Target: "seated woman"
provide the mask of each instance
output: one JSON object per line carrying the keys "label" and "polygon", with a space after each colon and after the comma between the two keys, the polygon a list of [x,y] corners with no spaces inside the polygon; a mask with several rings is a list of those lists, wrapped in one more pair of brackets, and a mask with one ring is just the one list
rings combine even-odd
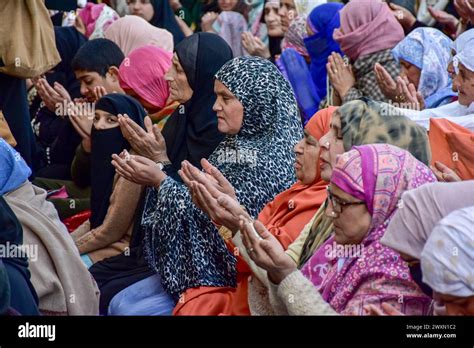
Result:
{"label": "seated woman", "polygon": [[[319,111],[305,126],[304,137],[294,148],[296,159],[294,166],[297,180],[289,189],[279,194],[263,208],[258,217],[279,241],[285,249],[295,240],[302,229],[314,215],[326,198],[326,183],[321,179],[320,172],[319,152],[320,148],[318,141],[328,130],[335,107]],[[241,256],[237,255],[238,284],[236,289],[204,287],[188,289],[173,311],[173,315],[228,314],[248,314],[247,297],[248,277],[252,275],[251,271]],[[230,250],[235,250],[236,246],[229,240],[238,229],[238,216],[233,211],[234,219],[224,219],[219,215],[218,210],[222,210],[214,200],[209,200],[196,205],[200,207],[209,207],[205,211],[213,221],[226,227],[220,229],[221,236],[226,240],[227,245]],[[183,163],[182,177],[195,197],[199,192],[194,192],[192,182],[201,182],[202,172],[187,163]],[[210,172],[218,172],[217,168],[213,168]],[[222,232],[227,231],[227,236]]]}
{"label": "seated woman", "polygon": [[462,315],[474,316],[474,285],[473,278],[474,262],[473,251],[474,239],[473,235],[474,215],[474,207],[470,206],[453,212],[438,223],[428,239],[421,254],[421,266],[423,274],[423,281],[434,290],[434,298],[446,307],[446,314],[455,316]]}
{"label": "seated woman", "polygon": [[127,56],[134,50],[143,46],[151,45],[159,47],[167,51],[172,52],[174,47],[172,34],[167,30],[155,27],[141,17],[137,16],[126,15],[113,23],[105,30],[104,37],[116,43],[121,49],[125,56]]}
{"label": "seated woman", "polygon": [[394,79],[399,75],[400,71],[399,65],[394,58],[391,50],[404,38],[404,33],[402,28],[386,3],[381,1],[352,0],[344,6],[340,13],[341,27],[334,32],[334,38],[339,44],[343,52],[350,60],[351,65],[344,61],[338,53],[330,55],[327,66],[328,77],[335,91],[333,101],[334,105],[340,105],[346,102],[365,96],[377,101],[389,101],[382,92],[376,81],[374,67],[376,63],[381,64]]}
{"label": "seated woman", "polygon": [[[420,95],[426,108],[435,108],[442,105],[450,103],[457,94],[452,89],[452,82],[446,69],[450,59],[451,54],[450,50],[453,43],[451,39],[438,30],[433,28],[418,28],[413,31],[392,50],[393,55],[398,59],[401,65],[401,70],[400,77],[404,79],[413,86]],[[376,64],[375,68],[377,80],[386,97],[397,103],[403,103],[402,88],[400,83],[397,84],[380,64]]]}
{"label": "seated woman", "polygon": [[[26,252],[15,255],[2,255],[0,258],[0,275],[6,274],[6,280],[0,279],[0,299],[7,298],[8,307],[22,315],[39,315],[38,306],[38,297],[30,279],[31,277],[28,264],[28,257],[34,260],[35,256]],[[23,243],[23,231],[20,223],[4,198],[0,196],[0,244],[8,249],[13,246],[21,248]],[[0,195],[8,190],[9,182],[4,182],[0,178]],[[0,309],[0,315],[4,313],[4,309]],[[5,287],[9,290],[5,296]],[[6,286],[1,283],[6,283]]]}
{"label": "seated woman", "polygon": [[162,129],[169,117],[175,110],[179,104],[177,101],[170,101],[169,87],[165,79],[165,75],[170,68],[172,63],[172,53],[166,51],[156,46],[147,45],[133,50],[125,59],[120,66],[119,71],[120,85],[126,94],[136,98],[146,110],[154,123],[157,123],[160,130]]}
{"label": "seated woman", "polygon": [[143,188],[120,177],[115,177],[115,170],[111,163],[111,155],[132,149],[130,145],[121,132],[118,120],[118,114],[126,114],[140,126],[144,127],[145,110],[136,100],[129,96],[118,94],[110,94],[99,99],[95,106],[95,115],[91,135],[92,144],[91,161],[91,217],[75,230],[71,235],[87,267],[100,260],[117,255],[128,249],[131,235],[134,225],[136,208],[141,198]]}
{"label": "seated woman", "polygon": [[[65,109],[68,102],[76,98],[81,97],[79,81],[75,77],[71,64],[73,58],[82,45],[87,41],[86,37],[79,32],[73,27],[54,27],[56,47],[61,57],[61,62],[45,74],[45,78],[33,79],[36,86],[29,91],[30,103],[30,114],[32,118],[32,126],[36,136],[38,146],[41,148],[43,156],[43,166],[37,170],[36,177],[67,180],[71,179],[70,167],[74,157],[75,151],[81,140],[67,116]],[[59,104],[57,97],[64,95],[68,98]]]}
{"label": "seated woman", "polygon": [[[216,99],[214,92],[214,75],[228,60],[232,59],[232,51],[225,41],[217,35],[208,33],[199,33],[186,38],[176,47],[171,67],[166,76],[170,91],[170,99],[178,101],[180,105],[166,123],[162,133],[164,142],[156,130],[147,133],[129,118],[120,118],[121,129],[137,153],[164,165],[166,161],[172,162],[164,168],[169,175],[178,179],[177,171],[181,166],[181,162],[186,160],[198,166],[201,158],[208,158],[223,138],[217,127],[216,112],[212,109]],[[154,274],[143,257],[144,230],[141,226],[145,200],[142,201],[137,211],[137,219],[130,243],[129,251],[114,257],[108,258],[93,265],[90,270],[99,285],[101,291],[100,314],[107,314],[110,301],[121,290]],[[147,191],[155,190],[150,186]],[[141,294],[146,298],[146,291]],[[151,286],[148,291],[154,291]],[[130,308],[124,308],[130,313]]]}
{"label": "seated woman", "polygon": [[265,0],[264,3],[263,12],[261,16],[260,22],[266,24],[267,32],[269,41],[268,46],[258,37],[249,32],[242,33],[242,44],[246,51],[251,55],[269,59],[274,62],[281,52],[281,43],[283,36],[281,21],[281,18],[279,14],[279,9],[280,7],[279,0]]}
{"label": "seated woman", "polygon": [[[215,76],[215,91],[217,98],[214,108],[218,116],[218,130],[226,136],[209,158],[209,162],[215,165],[236,188],[230,194],[238,198],[252,216],[256,216],[267,202],[294,183],[294,155],[289,151],[301,138],[301,125],[295,101],[289,85],[273,64],[258,57],[239,57],[225,64]],[[162,285],[166,293],[150,294],[149,298],[170,296],[175,304],[187,289],[199,287],[222,287],[231,288],[236,286],[236,259],[222,239],[212,221],[193,205],[193,199],[184,185],[163,173],[153,162],[134,174],[129,170],[123,158],[114,157],[118,173],[130,180],[139,181],[153,187],[148,193],[143,222],[145,233],[145,253],[150,266],[158,273],[153,276]],[[117,295],[124,301],[128,298],[138,296],[142,285],[138,282]],[[134,304],[127,302],[135,312],[142,301]],[[111,309],[124,307],[112,300]]]}
{"label": "seated woman", "polygon": [[343,8],[343,4],[329,3],[314,8],[309,17],[299,17],[294,20],[285,36],[282,47],[283,51],[276,63],[282,73],[290,82],[294,91],[305,124],[312,117],[319,108],[321,102],[327,97],[327,77],[326,66],[328,59],[332,52],[342,53],[339,46],[333,39],[333,31],[340,26],[339,11]]}
{"label": "seated woman", "polygon": [[[403,115],[408,117],[427,129],[430,129],[430,119],[435,118],[443,118],[455,123],[472,131],[474,131],[474,100],[474,66],[472,63],[474,60],[474,29],[465,32],[456,39],[452,49],[453,59],[446,68],[451,75],[453,80],[453,91],[458,92],[458,100],[435,108],[425,109],[421,111],[398,108],[393,108],[393,113],[397,115]],[[416,94],[416,91],[410,91],[405,83],[403,96],[407,103],[414,105],[423,103]]]}
{"label": "seated woman", "polygon": [[[329,204],[325,212],[334,222],[334,236],[320,247],[300,271],[291,259],[284,252],[281,246],[259,221],[240,220],[244,244],[250,257],[267,272],[271,291],[268,311],[272,311],[276,314],[309,315],[327,314],[364,315],[364,306],[370,304],[377,306],[388,302],[406,315],[427,315],[432,299],[424,294],[411,277],[408,265],[397,252],[379,243],[397,207],[403,192],[436,180],[430,169],[406,151],[387,144],[374,144],[355,147],[350,151],[339,156],[328,187]],[[250,308],[257,313],[265,304],[266,299],[259,296],[257,289],[251,289]],[[251,231],[252,223],[257,231],[257,235]],[[293,301],[287,301],[292,294]]]}
{"label": "seated woman", "polygon": [[0,139],[0,166],[2,173],[1,193],[20,223],[23,230],[23,244],[38,246],[35,249],[34,262],[28,263],[31,274],[31,280],[39,300],[38,309],[44,315],[98,315],[99,293],[96,283],[91,277],[83,263],[71,237],[59,219],[56,211],[52,203],[46,201],[46,191],[31,184],[28,179],[31,172],[23,160],[16,151]]}

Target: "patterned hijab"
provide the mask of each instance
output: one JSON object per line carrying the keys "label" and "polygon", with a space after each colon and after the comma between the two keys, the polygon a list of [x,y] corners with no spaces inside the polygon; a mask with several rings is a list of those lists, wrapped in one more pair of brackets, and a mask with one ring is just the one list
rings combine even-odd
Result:
{"label": "patterned hijab", "polygon": [[426,108],[433,108],[438,106],[444,101],[448,101],[457,94],[452,91],[452,82],[446,68],[448,65],[451,55],[452,40],[440,31],[436,29],[426,27],[415,29],[392,50],[394,57],[398,59],[402,59],[417,67],[421,72],[418,90],[422,95],[425,100]]}
{"label": "patterned hijab", "polygon": [[[289,84],[270,61],[256,57],[240,57],[232,60],[224,65],[216,75],[216,79],[222,82],[243,105],[244,111],[242,127],[237,135],[227,135],[209,158],[210,162],[217,167],[235,188],[239,203],[244,205],[251,216],[256,217],[265,205],[281,192],[289,188],[296,180],[293,166],[295,158],[293,147],[303,136],[298,110]],[[201,286],[212,286],[217,287],[236,286],[236,259],[228,250],[216,227],[208,217],[193,205],[189,192],[185,186],[168,177],[161,185],[158,191],[153,189],[149,194],[142,224],[146,231],[145,244],[145,251],[150,267],[159,273],[164,287],[176,300],[185,289]]]}
{"label": "patterned hijab", "polygon": [[97,4],[87,3],[86,7],[79,12],[79,16],[83,22],[85,26],[86,30],[85,36],[90,40],[98,38],[104,38],[105,36],[104,32],[112,23],[120,18],[118,14],[110,7],[104,4]]}
{"label": "patterned hijab", "polygon": [[[403,298],[424,302],[424,308],[428,309],[431,299],[423,295],[411,278],[408,264],[403,261],[398,253],[380,243],[380,239],[385,233],[387,226],[398,206],[402,193],[406,191],[437,180],[430,169],[405,150],[386,144],[371,144],[373,145],[356,146],[350,151],[339,156],[330,181],[339,187],[345,192],[366,203],[368,211],[371,216],[371,222],[368,232],[360,244],[362,246],[360,255],[344,259],[336,257],[326,259],[329,265],[329,271],[323,279],[312,277],[312,270],[316,270],[321,259],[320,252],[326,252],[325,244],[307,264],[301,271],[319,287],[323,297],[334,309],[340,313],[349,308],[345,308],[363,283],[370,282],[375,278],[380,278],[405,285],[406,291]],[[396,299],[399,295],[381,291],[362,294],[367,300],[377,297],[378,303]],[[403,312],[409,311],[408,307],[412,301],[405,301]],[[326,245],[335,242],[332,238],[327,241]],[[315,281],[321,279],[321,283]]]}
{"label": "patterned hijab", "polygon": [[355,145],[378,143],[387,143],[408,151],[419,160],[426,164],[430,163],[431,153],[426,130],[405,116],[391,116],[388,110],[383,109],[385,104],[380,103],[364,98],[346,103],[337,110],[341,118],[341,129],[343,136],[344,148],[347,152]]}
{"label": "patterned hijab", "polygon": [[305,45],[304,40],[307,36],[306,24],[307,24],[307,16],[299,16],[293,20],[288,29],[282,42],[282,49],[283,51],[288,48],[293,48],[301,55],[306,57],[310,56],[308,52]]}

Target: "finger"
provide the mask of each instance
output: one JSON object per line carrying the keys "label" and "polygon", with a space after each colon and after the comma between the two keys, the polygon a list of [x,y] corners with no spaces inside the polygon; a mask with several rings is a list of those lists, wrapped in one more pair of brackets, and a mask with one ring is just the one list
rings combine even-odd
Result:
{"label": "finger", "polygon": [[153,124],[151,118],[148,116],[146,116],[144,120],[145,128],[147,132],[147,133],[151,134],[153,131]]}
{"label": "finger", "polygon": [[211,218],[212,219],[214,219],[213,212],[208,201],[204,196],[205,188],[201,188],[199,183],[195,182],[192,182],[192,189],[195,194],[194,198],[196,199],[198,203],[202,208]]}
{"label": "finger", "polygon": [[159,167],[155,165],[157,164],[156,163],[149,159],[143,156],[136,155],[133,155],[132,157],[131,155],[131,159],[135,161],[136,163],[148,166],[156,166],[157,168]]}
{"label": "finger", "polygon": [[182,179],[184,184],[190,189],[191,189],[191,185],[192,181],[185,173],[183,170],[178,170],[178,173],[181,178]]}
{"label": "finger", "polygon": [[158,125],[154,124],[152,128],[154,136],[158,143],[162,143],[166,144],[166,142],[162,134],[160,129],[159,129]]}
{"label": "finger", "polygon": [[227,195],[220,195],[217,199],[217,203],[223,208],[232,214],[234,217],[243,216],[250,219],[250,218],[245,210],[233,199]]}
{"label": "finger", "polygon": [[365,308],[364,309],[368,315],[375,316],[385,316],[386,314],[379,308],[373,305],[367,305],[363,307]]}
{"label": "finger", "polygon": [[45,92],[51,96],[60,97],[60,96],[50,85],[46,79],[41,79],[43,88],[44,88]]}
{"label": "finger", "polygon": [[141,138],[145,136],[146,136],[146,131],[135,122],[126,115],[127,116],[126,119],[127,124],[131,129],[130,133],[134,136]]}
{"label": "finger", "polygon": [[59,95],[65,99],[70,100],[70,96],[66,89],[59,83],[57,82],[54,83],[54,88]]}
{"label": "finger", "polygon": [[136,174],[135,172],[129,164],[128,165],[129,161],[126,161],[117,155],[113,153],[112,157],[119,167],[121,169],[126,172],[130,174]]}
{"label": "finger", "polygon": [[217,182],[217,183],[223,187],[228,186],[232,186],[230,183],[222,173],[219,169],[211,164],[207,159],[203,159],[202,158],[201,163],[207,174],[208,172]]}
{"label": "finger", "polygon": [[383,310],[386,314],[387,315],[396,316],[403,315],[403,313],[399,311],[394,307],[391,305],[387,303],[382,303],[381,306]]}

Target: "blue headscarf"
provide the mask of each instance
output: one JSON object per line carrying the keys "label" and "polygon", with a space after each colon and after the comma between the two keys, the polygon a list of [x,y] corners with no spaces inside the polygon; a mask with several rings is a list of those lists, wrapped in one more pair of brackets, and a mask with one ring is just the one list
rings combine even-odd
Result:
{"label": "blue headscarf", "polygon": [[314,34],[303,39],[311,61],[309,67],[303,56],[294,49],[290,48],[285,49],[276,63],[283,75],[289,80],[296,97],[302,116],[303,123],[306,124],[313,115],[318,111],[321,100],[325,98],[327,94],[327,75],[326,66],[329,55],[334,52],[342,53],[338,45],[332,37],[334,30],[340,26],[339,16],[339,12],[344,6],[338,3],[326,3],[314,8],[307,19],[307,24],[313,30]]}
{"label": "blue headscarf", "polygon": [[31,174],[31,170],[23,159],[20,154],[1,138],[0,139],[0,196],[16,189],[26,181]]}
{"label": "blue headscarf", "polygon": [[319,6],[313,9],[308,18],[308,24],[315,34],[304,39],[305,44],[310,55],[311,60],[310,69],[312,78],[316,86],[317,92],[320,99],[325,98],[327,93],[326,87],[327,75],[326,66],[329,56],[333,51],[343,55],[338,43],[333,38],[333,33],[335,29],[340,27],[340,20],[339,11],[343,8],[343,4],[337,3],[327,3]]}
{"label": "blue headscarf", "polygon": [[396,59],[402,59],[407,62],[416,66],[421,72],[418,90],[425,100],[426,108],[434,108],[447,103],[451,102],[452,97],[456,95],[452,90],[452,82],[447,71],[447,67],[451,56],[451,48],[453,44],[452,40],[440,31],[436,29],[427,27],[422,27],[414,30],[392,50],[393,54]]}

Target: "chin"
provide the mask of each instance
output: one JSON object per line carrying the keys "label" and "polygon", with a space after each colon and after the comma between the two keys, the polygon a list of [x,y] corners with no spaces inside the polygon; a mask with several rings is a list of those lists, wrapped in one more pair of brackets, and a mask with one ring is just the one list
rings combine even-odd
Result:
{"label": "chin", "polygon": [[462,106],[466,106],[468,107],[472,102],[473,104],[474,100],[463,97],[462,94],[459,94],[458,100],[459,104],[464,105]]}

